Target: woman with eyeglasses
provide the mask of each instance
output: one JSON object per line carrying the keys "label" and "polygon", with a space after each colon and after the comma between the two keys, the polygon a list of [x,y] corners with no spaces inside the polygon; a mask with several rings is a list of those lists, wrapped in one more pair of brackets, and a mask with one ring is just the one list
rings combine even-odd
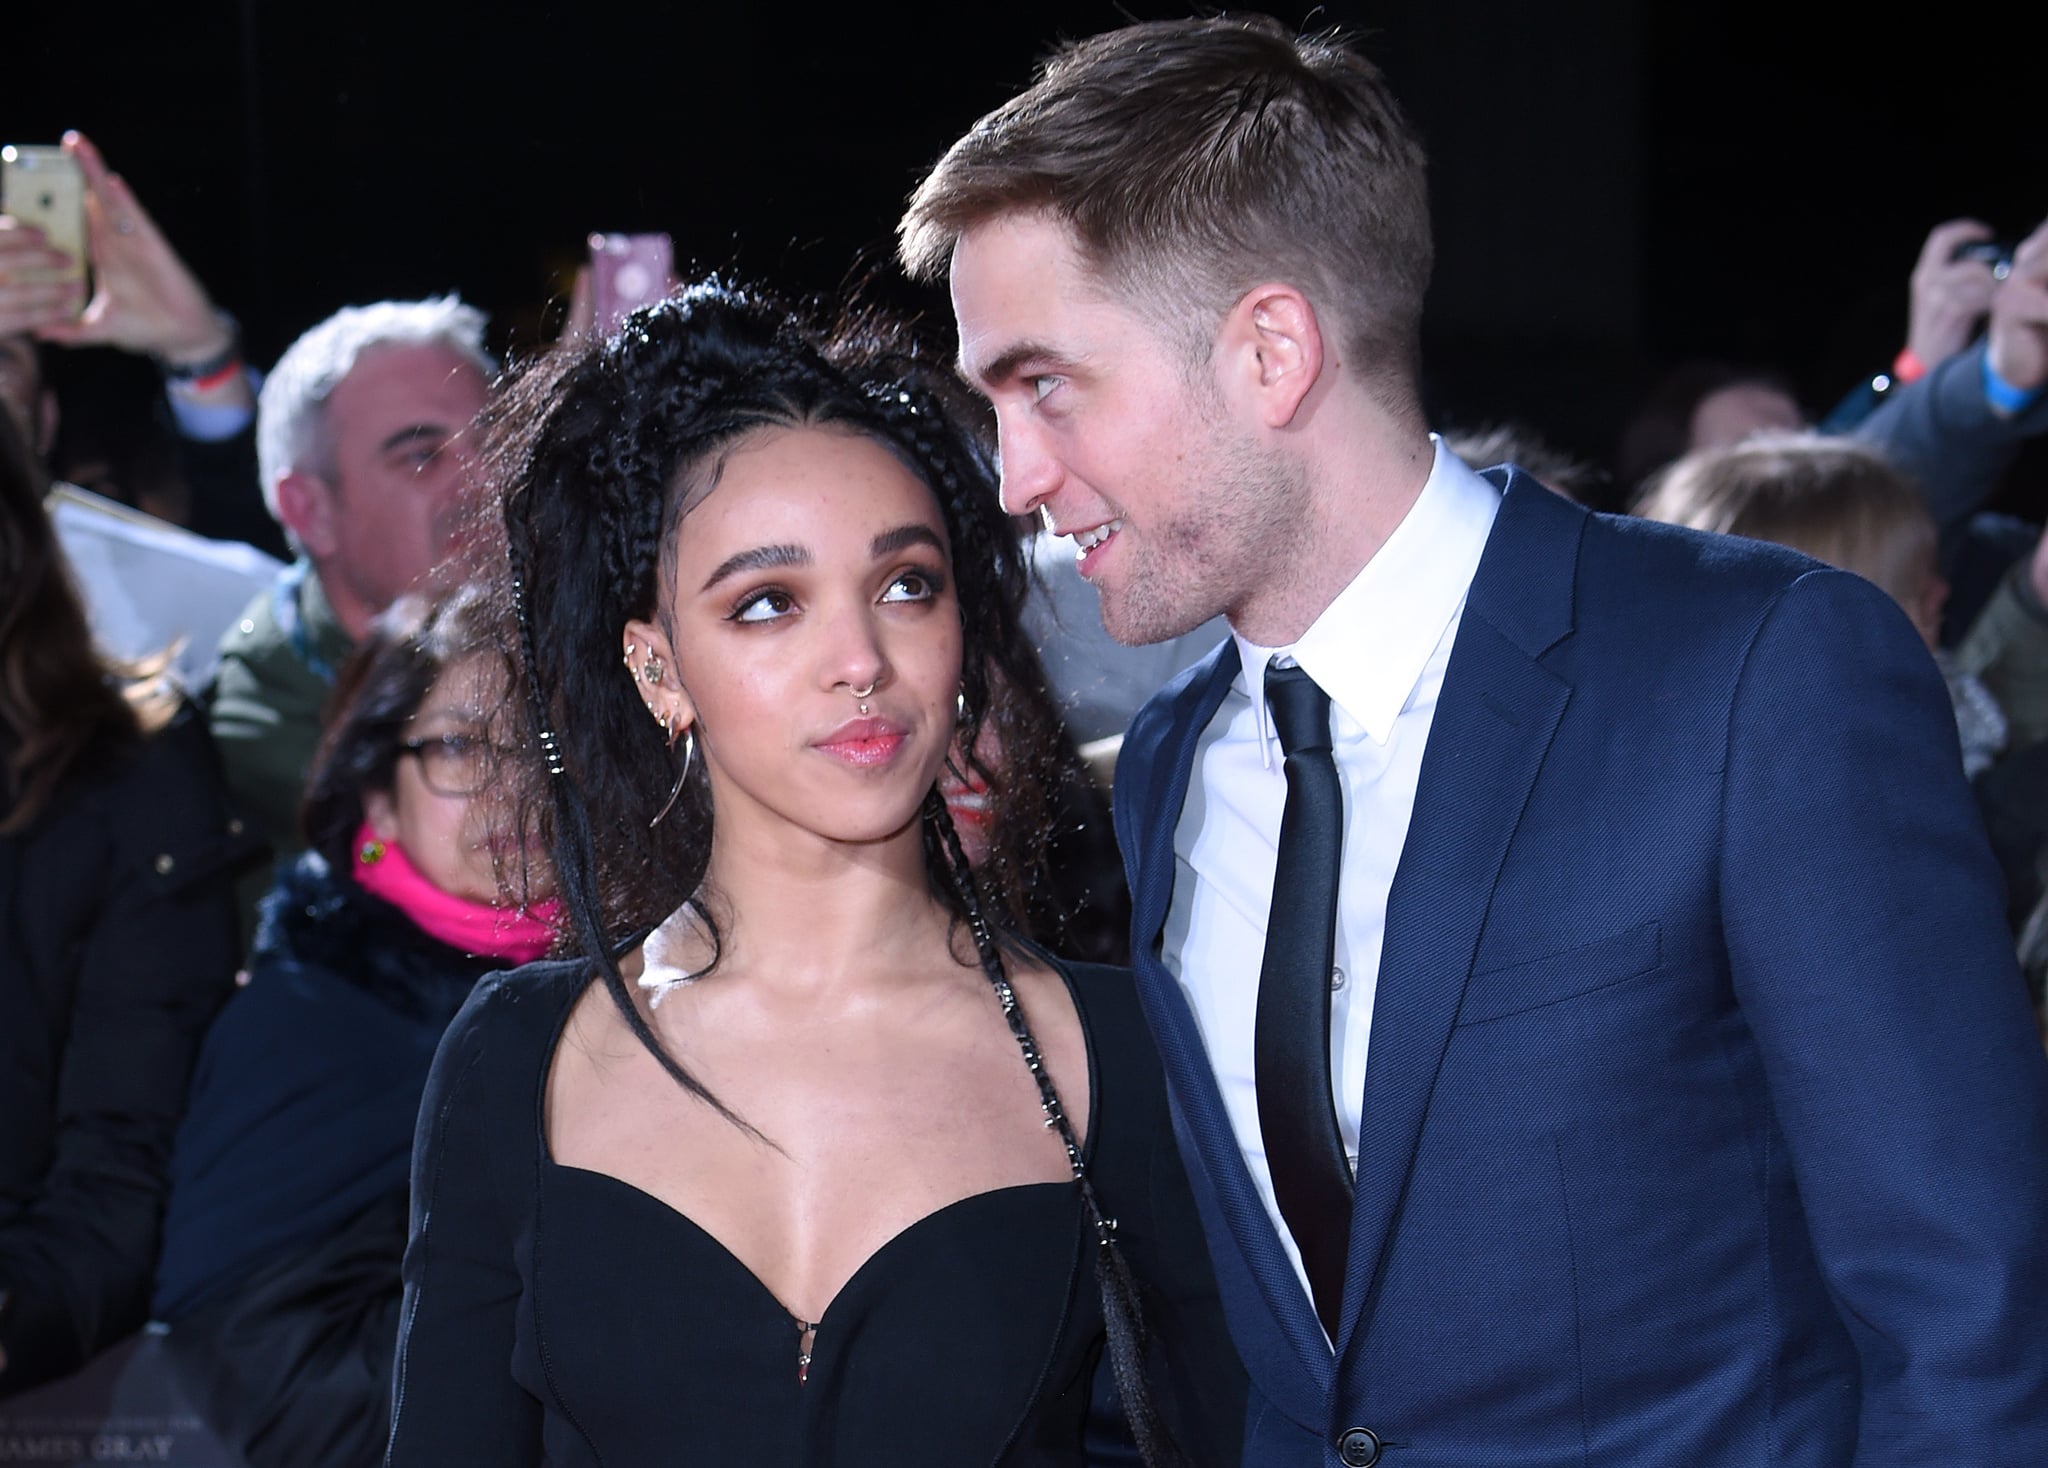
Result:
{"label": "woman with eyeglasses", "polygon": [[264,905],[246,984],[208,1033],[176,1149],[155,1302],[178,1376],[215,1433],[253,1465],[376,1465],[387,1431],[414,1123],[430,1060],[445,1028],[482,974],[537,959],[552,945],[554,908],[536,854],[498,780],[499,721],[509,685],[505,659],[488,647],[475,595],[460,591],[430,614],[401,602],[345,671],[301,814],[311,849],[284,870]]}

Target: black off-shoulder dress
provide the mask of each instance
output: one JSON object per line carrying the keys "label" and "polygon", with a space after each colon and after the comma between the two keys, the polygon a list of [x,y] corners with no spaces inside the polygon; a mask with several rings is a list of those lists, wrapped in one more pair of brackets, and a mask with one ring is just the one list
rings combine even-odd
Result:
{"label": "black off-shoulder dress", "polygon": [[[571,1008],[591,979],[585,963],[540,963],[481,983],[444,1038],[420,1112],[390,1463],[395,1468],[782,1465],[947,1468],[1137,1461],[1105,1428],[1097,1368],[1104,1339],[1092,1230],[1072,1182],[1025,1184],[971,1196],[928,1215],[889,1240],[854,1273],[818,1323],[805,1380],[797,1379],[797,1324],[751,1271],[688,1217],[615,1177],[553,1163],[543,1135],[543,1078]],[[1078,1008],[1087,1041],[1092,1105],[1084,1152],[1090,1176],[1144,1295],[1154,1401],[1191,1463],[1236,1463],[1241,1442],[1243,1377],[1224,1328],[1208,1258],[1172,1137],[1161,1073],[1126,970],[1056,963]]]}

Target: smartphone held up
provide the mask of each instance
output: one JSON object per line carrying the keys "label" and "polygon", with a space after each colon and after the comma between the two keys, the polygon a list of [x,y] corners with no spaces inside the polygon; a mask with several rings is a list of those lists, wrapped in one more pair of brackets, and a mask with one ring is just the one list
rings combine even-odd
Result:
{"label": "smartphone held up", "polygon": [[0,148],[0,213],[38,229],[49,249],[65,257],[63,263],[42,268],[27,278],[44,283],[76,283],[83,288],[88,270],[84,176],[75,158],[59,146],[10,144]]}
{"label": "smartphone held up", "polygon": [[664,233],[622,234],[593,232],[589,237],[590,278],[595,330],[606,337],[635,309],[661,299],[669,293],[673,267],[673,248],[670,236]]}
{"label": "smartphone held up", "polygon": [[1952,261],[1974,261],[1989,265],[1995,280],[2004,281],[2011,273],[2015,246],[2010,241],[1987,239],[1965,241],[1954,249],[1951,256]]}

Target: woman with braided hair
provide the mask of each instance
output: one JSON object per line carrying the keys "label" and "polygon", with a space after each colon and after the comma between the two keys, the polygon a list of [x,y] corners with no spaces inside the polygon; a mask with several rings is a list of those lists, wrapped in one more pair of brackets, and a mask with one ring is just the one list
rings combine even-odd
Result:
{"label": "woman with braided hair", "polygon": [[[864,340],[825,344],[760,298],[711,282],[635,314],[611,340],[544,360],[506,387],[494,416],[490,469],[504,509],[506,580],[532,728],[533,772],[578,953],[481,984],[443,1041],[420,1115],[390,1464],[1074,1465],[1116,1456],[1113,1396],[1145,1462],[1235,1462],[1243,1390],[1169,1128],[1158,1063],[1123,971],[1059,960],[1039,944],[1050,829],[1079,770],[1017,619],[1023,572],[986,458],[914,359]],[[987,854],[971,868],[936,789],[946,763],[994,747]]]}

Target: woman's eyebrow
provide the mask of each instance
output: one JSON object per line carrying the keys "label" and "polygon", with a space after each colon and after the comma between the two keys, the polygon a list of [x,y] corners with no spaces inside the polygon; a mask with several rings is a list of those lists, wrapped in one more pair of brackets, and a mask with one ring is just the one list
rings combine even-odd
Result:
{"label": "woman's eyebrow", "polygon": [[745,572],[791,566],[811,565],[812,557],[806,547],[790,544],[777,544],[758,547],[736,553],[718,566],[699,590],[708,591],[727,578]]}
{"label": "woman's eyebrow", "polygon": [[943,554],[945,550],[944,542],[930,526],[922,523],[910,523],[876,535],[871,542],[871,556],[880,559],[893,555],[913,545],[927,545]]}

